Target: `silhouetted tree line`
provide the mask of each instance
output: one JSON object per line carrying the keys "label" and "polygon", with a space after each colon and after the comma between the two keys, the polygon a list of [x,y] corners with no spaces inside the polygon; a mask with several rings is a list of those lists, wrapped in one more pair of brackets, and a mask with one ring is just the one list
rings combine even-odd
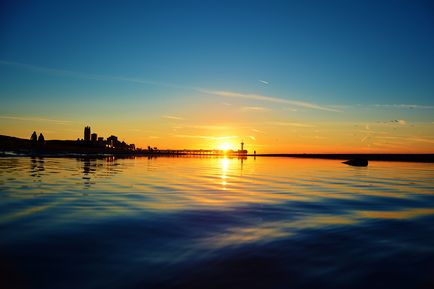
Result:
{"label": "silhouetted tree line", "polygon": [[32,134],[30,139],[31,143],[31,147],[34,148],[43,148],[43,147],[45,144],[45,139],[42,133],[41,132],[38,138],[37,135],[36,131],[35,130]]}

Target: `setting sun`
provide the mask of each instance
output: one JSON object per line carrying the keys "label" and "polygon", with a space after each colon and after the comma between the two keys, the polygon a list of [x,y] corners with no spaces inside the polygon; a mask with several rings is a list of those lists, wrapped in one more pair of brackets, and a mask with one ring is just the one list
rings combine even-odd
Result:
{"label": "setting sun", "polygon": [[222,150],[227,151],[231,149],[232,149],[233,146],[230,144],[226,142],[221,144],[220,143],[219,149]]}

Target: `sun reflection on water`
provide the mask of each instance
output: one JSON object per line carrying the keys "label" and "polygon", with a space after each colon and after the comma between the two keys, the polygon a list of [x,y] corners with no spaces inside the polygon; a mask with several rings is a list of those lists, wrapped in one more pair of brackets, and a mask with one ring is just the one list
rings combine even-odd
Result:
{"label": "sun reflection on water", "polygon": [[230,161],[227,157],[223,157],[220,161],[221,165],[221,182],[222,188],[225,192],[227,189],[227,187],[226,187],[228,184],[227,180],[228,178],[227,173],[229,168],[230,162]]}

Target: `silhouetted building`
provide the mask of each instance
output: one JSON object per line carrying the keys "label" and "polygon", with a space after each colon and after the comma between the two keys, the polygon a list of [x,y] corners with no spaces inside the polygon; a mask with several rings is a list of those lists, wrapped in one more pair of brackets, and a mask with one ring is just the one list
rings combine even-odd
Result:
{"label": "silhouetted building", "polygon": [[91,139],[91,128],[88,126],[87,125],[84,129],[84,141],[89,142]]}
{"label": "silhouetted building", "polygon": [[93,143],[97,141],[97,133],[92,133],[91,136],[91,140]]}
{"label": "silhouetted building", "polygon": [[118,145],[118,137],[117,137],[113,135],[111,135],[111,136],[107,138],[107,144],[111,147],[117,147]]}
{"label": "silhouetted building", "polygon": [[104,138],[102,137],[98,137],[97,141],[97,145],[100,147],[104,147],[105,145]]}

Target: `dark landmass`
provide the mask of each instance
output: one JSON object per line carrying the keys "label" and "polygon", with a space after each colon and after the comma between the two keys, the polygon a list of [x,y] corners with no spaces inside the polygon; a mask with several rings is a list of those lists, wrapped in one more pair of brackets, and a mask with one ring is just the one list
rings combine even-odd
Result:
{"label": "dark landmass", "polygon": [[[91,144],[69,140],[46,140],[43,146],[33,148],[30,140],[7,136],[0,135],[0,156],[44,156],[51,157],[55,156],[62,157],[75,156],[79,155],[86,156],[103,156],[107,155],[120,156],[182,156],[186,155],[190,156],[194,156],[195,152],[184,150],[155,150],[133,149],[106,147],[95,146]],[[361,159],[372,161],[388,161],[415,162],[434,163],[434,154],[243,154],[242,157],[250,156],[261,157],[284,157],[305,158],[328,159],[342,160]],[[225,154],[207,154],[202,152],[211,152],[207,150],[197,150],[197,155],[204,157],[220,157]],[[228,155],[233,157],[235,155]]]}
{"label": "dark landmass", "polygon": [[359,159],[364,159],[370,161],[388,161],[411,162],[417,162],[434,163],[434,154],[258,154],[255,156],[268,157],[286,157],[305,158],[328,159],[344,160]]}
{"label": "dark landmass", "polygon": [[34,145],[31,140],[24,139],[8,136],[0,135],[0,155],[8,152],[12,152],[21,155],[59,155],[82,154],[132,154],[133,150],[122,148],[104,147],[96,146],[90,143],[71,140],[45,140],[43,145],[38,144]]}

